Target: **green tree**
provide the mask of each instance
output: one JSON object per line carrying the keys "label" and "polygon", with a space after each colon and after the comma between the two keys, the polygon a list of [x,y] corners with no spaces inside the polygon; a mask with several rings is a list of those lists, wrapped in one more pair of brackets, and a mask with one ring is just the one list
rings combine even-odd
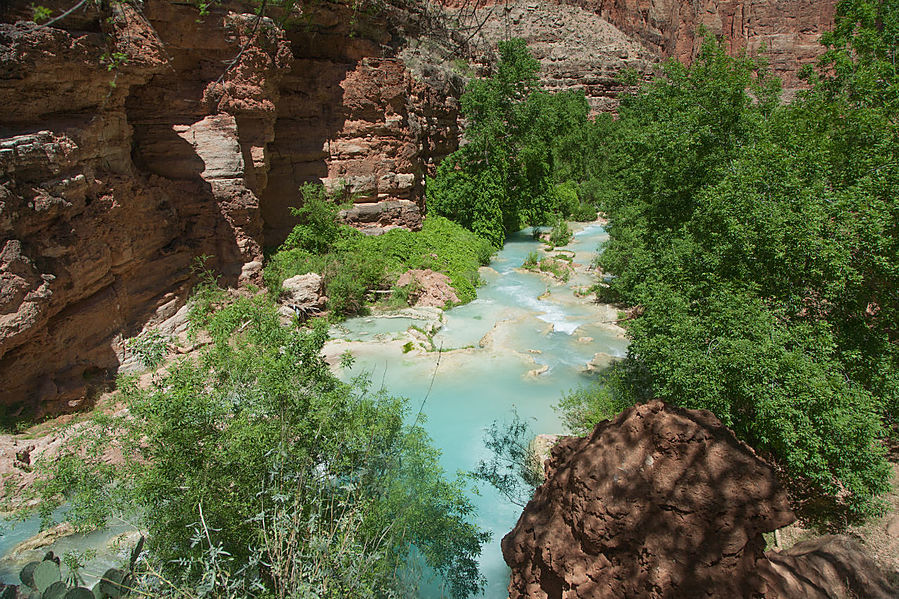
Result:
{"label": "green tree", "polygon": [[516,231],[526,224],[546,224],[559,209],[559,199],[555,191],[555,182],[566,180],[576,171],[587,123],[588,106],[583,93],[548,94],[540,90],[537,78],[539,66],[521,38],[499,43],[500,58],[496,73],[491,78],[471,80],[461,99],[462,111],[468,122],[465,133],[466,145],[442,162],[435,177],[427,181],[428,212],[450,218],[487,239],[497,247],[501,247],[508,232]]}
{"label": "green tree", "polygon": [[[896,128],[880,87],[874,92],[838,71],[789,105],[779,104],[779,88],[761,60],[728,56],[721,46],[708,38],[692,67],[668,62],[661,76],[622,101],[619,120],[603,127],[605,161],[598,170],[603,209],[611,216],[610,239],[598,263],[611,276],[603,294],[641,308],[627,326],[632,342],[623,368],[631,372],[616,383],[615,394],[627,403],[654,396],[683,407],[710,409],[748,443],[783,467],[791,479],[795,497],[810,518],[839,523],[861,519],[878,510],[877,495],[888,488],[888,467],[884,459],[882,419],[896,418],[896,216]],[[852,74],[866,72],[866,53],[846,49],[847,56],[828,55],[825,64],[850,61]],[[570,404],[589,415],[590,401]]]}
{"label": "green tree", "polygon": [[407,424],[408,402],[371,389],[364,379],[346,385],[335,378],[320,355],[327,333],[322,325],[307,331],[281,326],[275,308],[264,296],[238,300],[205,319],[204,325],[214,341],[200,357],[177,362],[148,389],[124,385],[128,415],[103,418],[82,434],[103,440],[102,451],[116,445],[125,462],[111,469],[100,453],[83,444],[62,459],[56,476],[45,482],[47,495],[71,502],[73,516],[83,514],[100,521],[98,510],[135,509],[149,532],[150,560],[161,576],[145,578],[154,596],[178,595],[178,588],[196,589],[203,596],[232,597],[298,597],[390,597],[404,595],[403,568],[414,546],[432,569],[444,578],[454,596],[466,597],[482,587],[476,559],[487,536],[471,523],[472,509],[460,481],[447,481],[438,463],[438,453],[420,426]]}

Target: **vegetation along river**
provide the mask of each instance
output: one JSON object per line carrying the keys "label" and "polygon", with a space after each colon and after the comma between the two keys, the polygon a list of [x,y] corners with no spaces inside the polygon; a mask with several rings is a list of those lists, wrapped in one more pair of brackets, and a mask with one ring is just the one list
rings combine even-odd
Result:
{"label": "vegetation along river", "polygon": [[[627,344],[622,330],[613,324],[616,314],[612,308],[576,296],[574,290],[594,284],[596,275],[588,268],[606,234],[600,224],[592,223],[579,228],[566,250],[574,251],[576,268],[567,283],[520,268],[529,253],[543,246],[528,229],[511,236],[488,268],[482,269],[483,286],[478,289],[478,298],[469,304],[447,311],[407,310],[396,315],[353,318],[333,330],[326,352],[334,359],[348,349],[356,359],[352,368],[340,374],[346,379],[367,371],[376,386],[383,384],[391,393],[410,397],[415,408],[424,401],[425,427],[443,453],[441,463],[448,473],[473,470],[479,461],[490,458],[483,441],[485,430],[495,421],[510,421],[515,410],[536,434],[564,432],[553,406],[566,391],[590,382],[584,367],[598,354],[623,357]],[[481,485],[479,494],[473,495],[479,525],[494,534],[481,555],[481,569],[489,581],[483,598],[505,598],[509,572],[502,559],[499,540],[514,526],[521,510],[487,485]],[[415,327],[427,331],[429,326],[439,327],[433,335],[433,347]],[[438,590],[425,587],[422,592],[423,599],[441,596]]]}
{"label": "vegetation along river", "polygon": [[[352,319],[332,328],[332,339],[324,349],[334,365],[347,350],[356,358],[352,367],[338,373],[345,380],[367,372],[376,386],[384,385],[392,394],[408,396],[415,411],[420,406],[425,428],[442,451],[442,465],[449,474],[471,470],[491,456],[484,443],[485,430],[494,422],[510,422],[515,411],[535,433],[564,433],[554,406],[565,392],[589,382],[588,363],[595,359],[600,364],[627,351],[623,331],[614,324],[616,310],[574,293],[596,282],[590,265],[606,234],[600,224],[575,225],[575,236],[563,252],[573,257],[575,268],[567,282],[520,267],[533,250],[544,256],[543,244],[533,238],[530,228],[513,235],[480,275],[484,282],[475,301],[445,312],[435,308],[416,308]],[[504,598],[509,574],[501,556],[500,539],[514,526],[521,509],[483,483],[471,498],[477,509],[477,524],[494,535],[481,554],[481,569],[488,582],[483,598]],[[47,547],[60,555],[72,551],[97,550],[83,572],[89,581],[120,560],[118,554],[132,546],[136,533],[124,523],[116,523],[104,531],[66,536]],[[0,556],[4,556],[16,545],[38,532],[40,523],[35,518],[0,534]],[[20,560],[0,559],[0,580],[17,583]],[[432,599],[443,595],[440,589],[422,582],[421,599]],[[124,543],[114,543],[120,534]]]}

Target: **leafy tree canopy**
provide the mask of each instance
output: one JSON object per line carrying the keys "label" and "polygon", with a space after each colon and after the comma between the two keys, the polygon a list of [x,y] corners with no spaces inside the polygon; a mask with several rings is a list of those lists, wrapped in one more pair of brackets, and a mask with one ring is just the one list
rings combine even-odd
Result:
{"label": "leafy tree canopy", "polygon": [[605,404],[658,397],[684,407],[710,409],[741,437],[785,470],[808,517],[838,523],[860,519],[878,510],[877,496],[888,488],[889,470],[880,440],[886,433],[884,426],[899,419],[899,311],[899,243],[899,157],[895,103],[896,11],[890,2],[841,2],[835,31],[825,39],[829,46],[813,88],[788,105],[780,103],[778,82],[769,73],[763,60],[729,56],[713,39],[707,39],[692,67],[668,62],[660,76],[621,102],[619,119],[595,122],[599,151],[585,153],[593,180],[588,184],[611,219],[610,238],[598,264],[612,278],[598,287],[603,297],[639,307],[628,328],[632,343],[622,373],[608,379],[613,390],[597,396],[596,408],[580,394],[562,403],[576,428]]}

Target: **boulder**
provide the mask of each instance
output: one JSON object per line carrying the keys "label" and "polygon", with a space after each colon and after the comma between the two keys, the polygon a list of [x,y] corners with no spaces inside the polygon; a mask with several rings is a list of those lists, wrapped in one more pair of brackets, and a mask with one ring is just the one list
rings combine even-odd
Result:
{"label": "boulder", "polygon": [[526,507],[514,529],[502,541],[503,556],[512,570],[509,599],[592,599],[630,597],[750,597],[766,595],[767,582],[759,573],[758,562],[765,559],[763,534],[795,521],[786,495],[772,469],[709,412],[678,409],[655,401],[628,409],[614,419],[598,423],[590,437],[565,437],[553,448],[551,459],[546,462],[547,478]]}
{"label": "boulder", "polygon": [[409,296],[410,304],[419,307],[443,307],[448,303],[456,304],[460,302],[448,276],[430,269],[412,269],[403,273],[396,282],[397,288],[412,285]]}
{"label": "boulder", "polygon": [[317,305],[321,296],[322,280],[321,276],[315,273],[310,273],[299,275],[286,279],[282,284],[282,290],[286,302],[299,307]]}
{"label": "boulder", "polygon": [[767,560],[760,563],[760,570],[769,587],[769,597],[817,599],[834,599],[846,597],[859,597],[869,599],[887,599],[899,597],[899,590],[895,582],[890,582],[872,559],[864,553],[859,542],[845,535],[827,535],[801,542],[782,552],[770,551],[766,553]]}

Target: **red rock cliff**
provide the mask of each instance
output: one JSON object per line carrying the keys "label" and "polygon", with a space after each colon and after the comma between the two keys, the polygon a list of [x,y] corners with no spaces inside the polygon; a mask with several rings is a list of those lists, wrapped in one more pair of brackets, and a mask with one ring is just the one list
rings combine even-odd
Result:
{"label": "red rock cliff", "polygon": [[[205,17],[186,3],[146,0],[140,9],[115,2],[107,12],[79,11],[52,27],[40,28],[23,20],[32,14],[27,2],[17,1],[0,8],[0,151],[0,408],[10,413],[67,411],[82,405],[92,384],[109,379],[127,354],[122,339],[172,315],[183,302],[192,280],[190,264],[204,253],[228,285],[258,277],[263,245],[279,244],[293,224],[287,207],[297,204],[300,184],[319,180],[336,188],[341,182],[368,208],[360,218],[369,226],[419,225],[424,174],[455,147],[457,136],[457,101],[440,90],[444,82],[436,74],[427,85],[412,75],[390,45],[405,23],[414,23],[414,16],[388,7],[376,17],[354,16],[349,5],[323,2],[291,18],[298,24],[285,30],[270,18],[258,19],[240,2],[217,6]],[[59,11],[73,3],[55,0],[41,3]]]}
{"label": "red rock cliff", "polygon": [[686,2],[682,0],[569,0],[569,4],[580,6],[605,18],[621,29],[667,57],[688,61],[695,55],[701,40],[696,34],[700,25],[725,40],[733,54],[745,48],[754,55],[765,45],[774,71],[783,78],[787,87],[797,84],[796,74],[801,66],[812,62],[821,54],[822,48],[818,42],[818,37],[832,26],[836,0],[702,0],[695,2]]}

